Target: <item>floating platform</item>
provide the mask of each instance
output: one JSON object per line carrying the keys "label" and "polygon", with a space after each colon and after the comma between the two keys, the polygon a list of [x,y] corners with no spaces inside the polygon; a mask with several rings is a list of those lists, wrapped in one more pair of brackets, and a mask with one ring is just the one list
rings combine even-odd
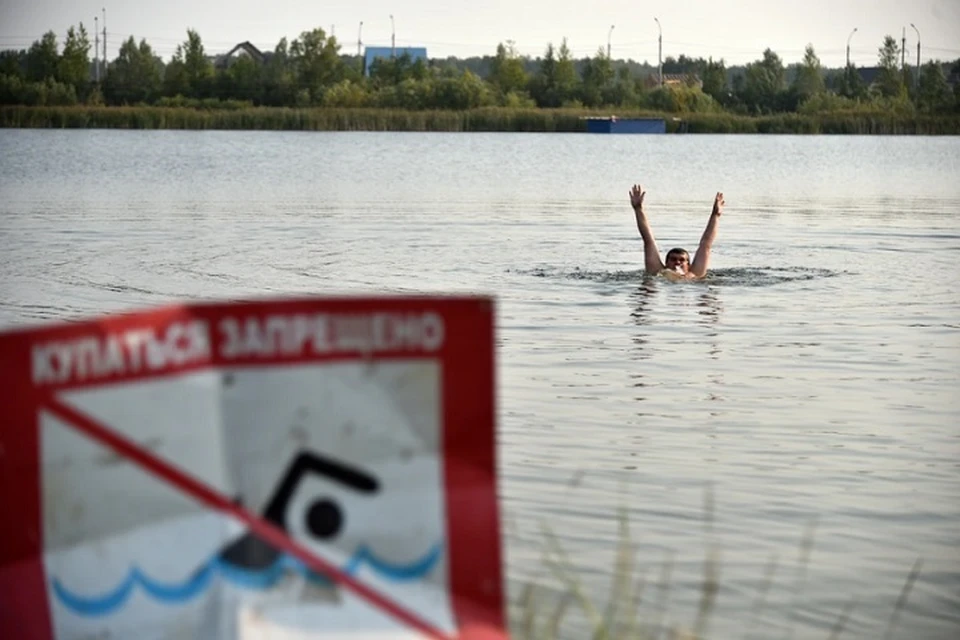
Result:
{"label": "floating platform", "polygon": [[641,134],[666,134],[666,123],[664,119],[660,118],[619,118],[613,116],[609,117],[586,117],[587,133]]}

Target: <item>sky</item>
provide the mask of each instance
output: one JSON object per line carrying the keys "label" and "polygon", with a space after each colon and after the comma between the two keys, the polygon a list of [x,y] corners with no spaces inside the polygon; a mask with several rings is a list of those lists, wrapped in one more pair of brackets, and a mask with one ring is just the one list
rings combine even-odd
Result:
{"label": "sky", "polygon": [[574,57],[588,57],[610,44],[612,58],[657,63],[659,26],[662,31],[662,56],[721,57],[728,66],[757,61],[768,46],[787,64],[801,61],[805,46],[811,44],[825,67],[843,67],[849,37],[851,62],[859,66],[875,66],[884,36],[891,35],[900,41],[906,28],[906,59],[915,63],[919,29],[922,63],[932,59],[951,61],[960,58],[960,0],[677,0],[661,3],[620,0],[338,0],[327,2],[293,0],[0,0],[0,49],[26,49],[46,31],[54,31],[62,39],[69,27],[84,24],[93,43],[93,28],[102,31],[105,8],[109,59],[115,58],[121,42],[131,36],[145,39],[159,56],[168,61],[190,27],[199,33],[208,54],[224,53],[240,42],[249,41],[263,50],[272,50],[283,36],[291,41],[304,31],[319,27],[342,43],[341,53],[356,54],[358,38],[366,46],[390,46],[392,33],[398,46],[426,46],[429,58],[494,55],[498,43],[512,41],[518,53],[540,57],[550,42],[558,46],[565,37]]}

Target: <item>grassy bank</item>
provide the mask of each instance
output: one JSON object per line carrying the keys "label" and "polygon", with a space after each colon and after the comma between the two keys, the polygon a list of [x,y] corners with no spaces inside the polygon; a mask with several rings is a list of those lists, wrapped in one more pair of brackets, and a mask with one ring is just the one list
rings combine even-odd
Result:
{"label": "grassy bank", "polygon": [[[96,128],[129,129],[354,131],[531,132],[585,132],[584,116],[611,115],[578,109],[528,109],[486,108],[464,111],[407,111],[380,109],[283,108],[251,107],[232,109],[199,109],[184,107],[125,107],[79,106],[47,107],[3,106],[0,110],[0,128]],[[662,117],[666,119],[668,132],[714,133],[846,134],[921,135],[960,135],[960,115],[939,116],[860,112],[830,112],[818,114],[783,114],[755,117],[722,113],[692,114],[635,113],[616,111],[618,117]]]}

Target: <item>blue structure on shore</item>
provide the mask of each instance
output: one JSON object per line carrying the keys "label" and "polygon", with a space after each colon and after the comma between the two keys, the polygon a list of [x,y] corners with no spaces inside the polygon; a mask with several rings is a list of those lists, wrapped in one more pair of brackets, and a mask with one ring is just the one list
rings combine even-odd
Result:
{"label": "blue structure on shore", "polygon": [[428,63],[427,50],[425,47],[366,47],[364,50],[364,75],[369,76],[370,67],[376,58],[382,58],[389,59],[392,57],[400,58],[405,54],[409,56],[411,62],[415,62],[422,59],[424,63]]}
{"label": "blue structure on shore", "polygon": [[661,118],[628,118],[622,119],[614,117],[594,117],[586,118],[587,133],[620,133],[643,134],[661,134],[666,133],[666,127],[665,120]]}

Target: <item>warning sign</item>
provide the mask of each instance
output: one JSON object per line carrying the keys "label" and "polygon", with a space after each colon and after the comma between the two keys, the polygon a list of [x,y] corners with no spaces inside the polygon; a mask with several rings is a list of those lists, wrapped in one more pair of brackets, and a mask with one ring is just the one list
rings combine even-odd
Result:
{"label": "warning sign", "polygon": [[51,639],[103,637],[336,638],[347,632],[381,638],[505,638],[495,457],[493,303],[485,297],[389,297],[277,300],[187,305],[0,334],[0,370],[5,418],[0,425],[0,504],[6,517],[0,531],[0,637]]}

